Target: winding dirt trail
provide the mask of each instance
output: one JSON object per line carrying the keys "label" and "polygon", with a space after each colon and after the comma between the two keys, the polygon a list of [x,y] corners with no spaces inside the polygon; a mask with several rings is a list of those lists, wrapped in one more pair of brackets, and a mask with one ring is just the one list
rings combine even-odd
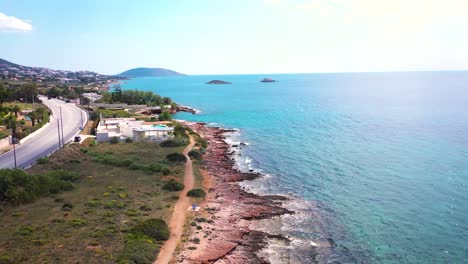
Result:
{"label": "winding dirt trail", "polygon": [[185,166],[184,183],[184,190],[180,193],[179,198],[175,206],[174,211],[171,217],[168,225],[170,230],[170,237],[161,248],[157,258],[154,264],[167,264],[172,260],[174,252],[181,238],[183,233],[183,229],[187,213],[187,209],[190,205],[190,199],[187,195],[188,191],[194,188],[194,180],[195,182],[192,166],[192,162],[189,156],[188,157],[188,152],[192,149],[195,143],[192,137],[190,135],[190,144],[184,149],[183,153],[187,159]]}

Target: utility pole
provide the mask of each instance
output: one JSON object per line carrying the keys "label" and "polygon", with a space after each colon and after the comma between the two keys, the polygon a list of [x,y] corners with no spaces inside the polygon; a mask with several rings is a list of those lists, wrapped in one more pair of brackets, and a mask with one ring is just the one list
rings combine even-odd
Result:
{"label": "utility pole", "polygon": [[81,127],[82,132],[84,130],[83,117],[83,112],[84,111],[80,110],[81,124],[80,129]]}
{"label": "utility pole", "polygon": [[60,120],[61,124],[62,140],[62,147],[64,147],[64,142],[65,144],[64,140],[64,136],[63,123],[62,109],[60,106]]}
{"label": "utility pole", "polygon": [[60,128],[60,122],[58,118],[57,121],[58,134],[58,138],[59,148],[61,148],[61,143]]}
{"label": "utility pole", "polygon": [[14,152],[13,150],[14,156],[14,165],[15,165],[14,167],[16,170],[17,166],[16,152],[15,143],[15,138],[13,134],[12,140],[13,146],[13,148]]}

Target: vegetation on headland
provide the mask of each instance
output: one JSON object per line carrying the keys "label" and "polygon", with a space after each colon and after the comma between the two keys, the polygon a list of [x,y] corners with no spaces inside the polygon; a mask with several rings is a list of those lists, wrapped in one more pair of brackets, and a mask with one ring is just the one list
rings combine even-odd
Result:
{"label": "vegetation on headland", "polygon": [[[182,183],[184,167],[182,163],[169,162],[165,159],[168,154],[182,151],[184,146],[162,148],[158,144],[138,143],[120,143],[116,144],[102,143],[96,144],[89,140],[82,145],[69,145],[49,158],[49,162],[35,165],[26,173],[30,175],[45,175],[60,168],[75,175],[79,175],[79,179],[72,182],[74,188],[53,193],[42,192],[34,199],[20,206],[16,206],[6,202],[0,205],[0,242],[0,255],[12,263],[25,262],[47,262],[52,258],[58,262],[107,263],[152,263],[155,259],[159,249],[169,233],[165,222],[169,219],[172,206],[179,196],[172,191],[167,191],[162,187],[168,182]],[[166,175],[158,166],[165,166],[170,172]]]}
{"label": "vegetation on headland", "polygon": [[163,97],[150,91],[130,90],[122,90],[119,85],[115,85],[112,92],[103,92],[100,94],[104,97],[98,101],[105,103],[111,104],[116,103],[124,103],[129,105],[133,105],[138,104],[138,105],[159,106],[163,107],[169,105],[170,107],[173,103],[170,97]]}

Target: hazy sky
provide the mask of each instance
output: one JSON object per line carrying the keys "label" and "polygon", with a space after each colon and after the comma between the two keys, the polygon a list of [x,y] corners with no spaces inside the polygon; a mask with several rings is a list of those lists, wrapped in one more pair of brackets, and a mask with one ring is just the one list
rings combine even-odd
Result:
{"label": "hazy sky", "polygon": [[428,70],[468,70],[468,0],[230,0],[163,0],[78,0],[74,1],[54,0],[0,0],[0,57],[23,65],[42,66],[56,69],[91,70],[107,74],[114,74],[133,67],[163,67],[190,74],[283,73],[308,72],[381,71]]}

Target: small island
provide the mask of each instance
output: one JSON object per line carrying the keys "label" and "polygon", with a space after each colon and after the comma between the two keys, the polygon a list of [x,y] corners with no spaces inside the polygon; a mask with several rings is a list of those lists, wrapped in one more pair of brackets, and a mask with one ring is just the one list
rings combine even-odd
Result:
{"label": "small island", "polygon": [[276,82],[278,81],[269,78],[265,78],[260,81],[266,83],[272,82]]}
{"label": "small island", "polygon": [[207,84],[231,84],[233,83],[225,81],[219,80],[213,80],[206,83]]}

